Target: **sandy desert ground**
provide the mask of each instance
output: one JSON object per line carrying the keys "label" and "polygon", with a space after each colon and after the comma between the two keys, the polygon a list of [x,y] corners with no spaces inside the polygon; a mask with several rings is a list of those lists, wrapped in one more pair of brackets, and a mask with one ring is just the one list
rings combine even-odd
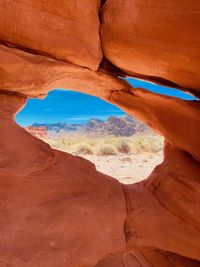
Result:
{"label": "sandy desert ground", "polygon": [[106,136],[97,138],[92,138],[88,136],[80,135],[65,135],[60,138],[51,138],[43,139],[53,148],[79,156],[80,156],[90,161],[95,164],[97,170],[118,180],[122,183],[127,184],[135,183],[147,178],[151,173],[155,167],[161,163],[163,159],[163,138],[157,135],[147,134],[139,134],[127,138],[121,137]]}
{"label": "sandy desert ground", "polygon": [[163,158],[163,153],[164,152],[160,151],[155,153],[145,153],[134,155],[135,154],[129,155],[125,155],[105,156],[83,155],[83,157],[89,160],[95,164],[97,169],[101,172],[113,177],[120,181],[121,183],[128,184],[135,183],[147,178],[152,171],[156,166],[162,162]]}

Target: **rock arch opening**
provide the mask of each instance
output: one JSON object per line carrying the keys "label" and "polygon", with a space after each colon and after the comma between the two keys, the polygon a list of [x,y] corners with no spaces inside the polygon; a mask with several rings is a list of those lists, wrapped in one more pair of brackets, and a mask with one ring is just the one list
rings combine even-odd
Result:
{"label": "rock arch opening", "polygon": [[185,90],[185,91],[175,88],[171,86],[165,86],[157,84],[153,82],[142,80],[144,79],[134,78],[127,78],[123,80],[125,80],[134,88],[143,88],[148,91],[158,94],[166,96],[170,96],[176,98],[188,101],[190,101],[199,100],[195,96]]}
{"label": "rock arch opening", "polygon": [[[200,98],[200,34],[200,15],[200,1],[169,1],[141,0],[111,1],[88,0],[80,1],[15,1],[1,0],[0,5],[0,38],[0,214],[0,266],[41,267],[60,266],[83,267],[106,267],[148,266],[200,267],[200,261],[200,137],[200,108],[199,101],[187,101],[150,92],[140,85],[132,86],[117,76],[129,77],[133,76],[190,92]],[[146,180],[132,185],[125,185],[97,171],[92,163],[82,158],[53,149],[44,142],[33,136],[13,121],[14,115],[25,103],[28,97],[43,97],[53,88],[71,88],[71,89],[97,96],[116,105],[132,116],[144,122],[165,137],[164,160],[151,174]]]}
{"label": "rock arch opening", "polygon": [[127,184],[138,182],[148,177],[154,168],[163,161],[163,138],[152,131],[149,127],[130,116],[117,107],[96,97],[72,91],[58,89],[51,91],[45,99],[29,99],[25,107],[16,117],[16,122],[33,135],[49,144],[52,148],[75,155],[81,156],[94,163],[97,169],[103,173],[117,179],[121,182]]}

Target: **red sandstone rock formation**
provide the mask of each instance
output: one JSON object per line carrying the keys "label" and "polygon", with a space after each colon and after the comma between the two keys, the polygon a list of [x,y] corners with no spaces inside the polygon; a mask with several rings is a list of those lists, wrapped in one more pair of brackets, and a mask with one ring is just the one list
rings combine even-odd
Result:
{"label": "red sandstone rock formation", "polygon": [[[188,102],[171,97],[159,96],[141,89],[136,90],[115,75],[135,76],[169,85],[175,84],[183,90],[189,91],[198,96],[200,89],[199,71],[200,19],[200,6],[197,0],[179,2],[174,0],[166,1],[145,0],[69,1],[45,1],[39,0],[29,1],[23,0],[19,1],[3,0],[0,5],[0,146],[0,266],[5,267],[109,267],[200,267],[200,152],[199,101]],[[13,115],[25,104],[27,96],[41,97],[56,87],[68,88],[94,95],[116,104],[163,135],[166,140],[164,163],[156,167],[148,179],[135,185],[123,186],[111,178],[96,171],[95,166],[82,158],[53,150],[46,144],[18,126],[13,119]],[[105,57],[101,63],[102,53]]]}
{"label": "red sandstone rock formation", "polygon": [[[113,92],[112,97],[112,102],[128,112],[131,115],[143,121],[159,133],[164,136],[167,141],[168,142],[178,148],[191,154],[195,158],[200,161],[200,153],[199,149],[200,145],[200,129],[197,127],[200,123],[200,112],[199,101],[186,101],[179,99],[174,98],[155,94],[147,91],[143,89],[132,89],[127,92]],[[192,136],[192,133],[196,133],[196,134]]]}
{"label": "red sandstone rock formation", "polygon": [[48,135],[46,127],[37,127],[29,126],[24,129],[26,130],[34,136],[40,139],[47,138],[48,138]]}
{"label": "red sandstone rock formation", "polygon": [[197,0],[182,0],[181,2],[174,0],[161,1],[149,0],[124,0],[126,1],[107,0],[104,8],[102,26],[101,31],[103,51],[107,59],[130,75],[143,77],[167,83],[172,82],[181,86],[199,90],[200,86],[199,67],[200,69],[200,56],[199,52],[200,40],[199,36],[200,28],[200,2]]}
{"label": "red sandstone rock formation", "polygon": [[9,48],[4,45],[0,45],[0,88],[7,91],[12,91],[21,93],[27,96],[40,97],[46,95],[51,90],[55,88],[67,88],[101,97],[106,100],[110,97],[110,92],[116,90],[120,91],[131,87],[127,82],[110,75],[101,69],[96,72],[90,70],[73,64],[52,59],[47,57],[25,52],[15,48]]}
{"label": "red sandstone rock formation", "polygon": [[85,0],[80,2],[79,0],[67,1],[59,0],[55,2],[54,0],[42,1],[38,0],[34,1],[24,0],[17,1],[7,0],[1,0],[0,5],[0,40],[8,44],[16,46],[29,51],[32,50],[36,51],[38,54],[47,55],[54,58],[70,62],[82,66],[87,67],[93,70],[97,70],[101,60],[102,54],[99,33],[99,19],[98,15],[99,9],[99,0]]}
{"label": "red sandstone rock formation", "polygon": [[122,252],[125,248],[124,222],[126,217],[125,200],[122,187],[117,181],[96,171],[95,166],[91,163],[79,157],[74,156],[51,149],[49,145],[34,137],[15,123],[13,119],[13,113],[19,109],[20,105],[25,103],[25,98],[10,94],[0,93],[0,145],[1,149],[0,156],[0,198],[1,202],[0,223],[0,266],[34,267],[55,266],[72,266],[76,267],[93,266],[101,259],[112,253]]}

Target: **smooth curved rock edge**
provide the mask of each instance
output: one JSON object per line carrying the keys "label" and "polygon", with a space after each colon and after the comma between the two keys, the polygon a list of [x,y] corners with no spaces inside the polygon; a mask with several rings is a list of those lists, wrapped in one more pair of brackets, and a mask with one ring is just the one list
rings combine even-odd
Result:
{"label": "smooth curved rock edge", "polygon": [[[117,78],[117,75],[142,77],[146,79],[169,85],[174,84],[198,96],[200,91],[199,68],[199,8],[199,1],[191,0],[189,7],[187,0],[182,1],[181,5],[173,0],[165,2],[130,0],[123,1],[118,0],[96,1],[90,0],[67,2],[62,0],[56,1],[19,1],[3,0],[0,4],[0,128],[0,233],[0,267],[13,267],[95,267],[195,267],[200,266],[200,188],[199,184],[200,170],[199,137],[200,133],[199,120],[199,101],[186,101],[154,94],[142,89],[134,89],[126,82]],[[164,136],[166,140],[163,163],[156,167],[148,179],[140,183],[127,186],[121,185],[115,180],[96,171],[95,166],[84,159],[51,149],[48,145],[32,136],[17,125],[13,119],[14,114],[24,106],[28,97],[43,97],[51,90],[57,87],[68,88],[99,97],[116,105],[145,123]],[[99,19],[99,12],[101,17],[101,26]],[[6,18],[13,16],[10,21]],[[102,62],[102,50],[104,58]]]}
{"label": "smooth curved rock edge", "polygon": [[166,83],[171,82],[192,91],[199,93],[200,89],[200,78],[199,73],[200,63],[200,54],[199,50],[200,42],[199,34],[200,30],[200,2],[196,0],[192,0],[189,4],[187,0],[181,1],[181,4],[174,0],[163,1],[147,0],[127,0],[125,1],[107,0],[104,6],[102,14],[101,36],[102,40],[102,47],[105,57],[114,65],[121,69],[129,75],[150,78]]}

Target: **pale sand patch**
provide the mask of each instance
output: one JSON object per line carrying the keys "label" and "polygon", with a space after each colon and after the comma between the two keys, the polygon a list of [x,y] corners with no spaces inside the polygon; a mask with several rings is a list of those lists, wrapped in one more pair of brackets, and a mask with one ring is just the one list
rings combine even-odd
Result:
{"label": "pale sand patch", "polygon": [[160,151],[156,153],[148,153],[136,154],[126,155],[106,156],[84,155],[80,155],[83,157],[91,161],[96,165],[97,170],[114,178],[118,179],[121,183],[128,184],[135,183],[147,178],[151,173],[156,166],[160,164],[163,160],[163,151]]}

